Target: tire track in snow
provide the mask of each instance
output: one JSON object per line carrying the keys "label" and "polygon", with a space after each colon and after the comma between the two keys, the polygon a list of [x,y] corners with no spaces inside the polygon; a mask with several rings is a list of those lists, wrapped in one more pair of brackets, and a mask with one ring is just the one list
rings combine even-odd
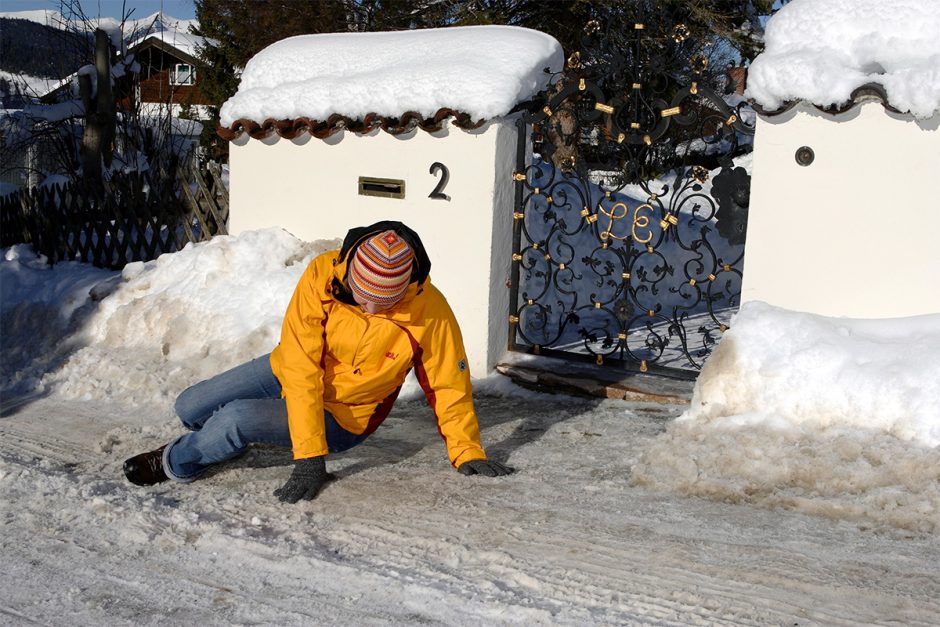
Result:
{"label": "tire track in snow", "polygon": [[[338,595],[337,583],[320,595],[313,595],[300,573],[314,574],[323,583],[322,571],[332,571],[335,582],[357,580],[349,566],[338,566],[311,551],[309,542],[301,551],[285,551],[276,537],[266,540],[237,538],[224,531],[238,529],[237,523],[219,528],[213,522],[193,535],[192,525],[172,507],[154,507],[155,495],[142,492],[117,491],[112,480],[96,480],[83,491],[109,492],[122,498],[101,503],[99,525],[111,533],[96,536],[91,530],[73,527],[72,511],[76,510],[74,480],[61,472],[38,468],[34,460],[17,461],[31,470],[28,476],[39,480],[43,497],[32,502],[40,508],[18,512],[18,519],[30,528],[30,543],[3,542],[5,568],[0,577],[4,589],[14,590],[22,606],[5,608],[27,621],[54,623],[62,617],[56,609],[64,600],[52,591],[67,591],[68,603],[82,608],[74,618],[74,624],[161,624],[166,617],[183,623],[216,624],[239,622],[307,625],[321,622],[324,615],[337,624],[399,624],[403,617],[370,603],[359,603],[349,595],[366,597],[365,590],[348,590]],[[263,554],[265,582],[278,592],[273,596],[258,595],[258,583],[249,564],[221,561],[215,557],[234,543],[248,546],[257,561]],[[224,611],[225,599],[240,596],[252,599],[249,616]],[[27,481],[20,481],[4,496],[19,496],[36,488]],[[171,606],[164,618],[153,615],[151,608]],[[380,578],[366,577],[368,587],[383,587]],[[116,516],[108,517],[108,507],[114,507]]]}
{"label": "tire track in snow", "polygon": [[91,451],[83,450],[74,444],[47,434],[39,435],[11,426],[2,426],[0,430],[0,452],[5,452],[20,457],[49,459],[60,464],[77,464],[92,457]]}
{"label": "tire track in snow", "polygon": [[[940,609],[931,590],[938,591],[937,578],[897,576],[887,581],[876,563],[842,559],[830,568],[823,560],[784,547],[764,546],[733,538],[681,537],[645,525],[625,523],[607,527],[592,524],[593,537],[585,538],[580,517],[566,513],[580,511],[576,505],[559,498],[555,510],[535,512],[536,517],[551,517],[551,526],[534,541],[526,531],[487,535],[480,525],[470,525],[471,543],[451,531],[454,519],[473,510],[464,503],[449,511],[423,510],[421,520],[409,520],[404,529],[394,513],[359,519],[344,511],[342,533],[332,532],[331,540],[374,568],[425,572],[430,579],[445,573],[447,585],[495,594],[490,586],[481,588],[474,580],[505,581],[499,593],[510,601],[529,600],[542,608],[558,608],[557,599],[566,599],[610,620],[652,619],[669,622],[739,622],[743,624],[783,623],[796,617],[833,624],[855,624],[860,613],[875,621],[883,612],[896,613],[904,622],[917,622],[898,590],[923,602],[923,609],[940,616]],[[488,496],[484,500],[487,510],[503,509],[492,516],[498,522],[532,520],[534,513]],[[835,589],[843,600],[826,607],[828,589]],[[856,582],[842,580],[846,567],[860,571]],[[377,547],[385,547],[378,559],[369,552]],[[529,495],[522,502],[540,500]]]}

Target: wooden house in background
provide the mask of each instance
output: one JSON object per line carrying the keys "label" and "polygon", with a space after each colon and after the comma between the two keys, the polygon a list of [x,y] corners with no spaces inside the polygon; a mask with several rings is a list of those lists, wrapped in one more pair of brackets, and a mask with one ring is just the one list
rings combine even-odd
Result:
{"label": "wooden house in background", "polygon": [[140,106],[143,115],[158,115],[164,113],[166,107],[170,107],[171,116],[176,117],[183,115],[195,119],[208,119],[206,106],[210,103],[200,91],[201,73],[196,48],[203,41],[202,37],[174,31],[163,31],[147,36],[131,44],[128,49],[128,54],[133,54],[140,69],[134,77],[133,89],[123,103],[129,109],[131,96]]}

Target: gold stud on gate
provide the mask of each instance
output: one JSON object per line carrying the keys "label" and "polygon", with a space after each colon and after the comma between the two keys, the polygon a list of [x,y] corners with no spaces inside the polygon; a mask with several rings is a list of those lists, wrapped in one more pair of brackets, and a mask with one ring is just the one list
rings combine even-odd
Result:
{"label": "gold stud on gate", "polygon": [[603,365],[604,361],[603,356],[601,355],[597,355],[596,360],[597,365]]}
{"label": "gold stud on gate", "polygon": [[679,222],[678,218],[672,214],[668,214],[660,223],[661,228],[665,231],[671,226],[676,226]]}
{"label": "gold stud on gate", "polygon": [[640,364],[640,371],[644,373],[648,372],[648,367],[647,362],[646,360],[642,360]]}
{"label": "gold stud on gate", "polygon": [[680,44],[690,37],[691,33],[690,29],[683,23],[679,23],[674,27],[672,35],[675,43]]}

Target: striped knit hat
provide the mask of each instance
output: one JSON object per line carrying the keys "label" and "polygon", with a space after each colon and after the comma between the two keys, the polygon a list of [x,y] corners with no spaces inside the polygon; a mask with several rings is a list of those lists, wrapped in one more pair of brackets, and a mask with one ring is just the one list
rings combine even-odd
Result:
{"label": "striped knit hat", "polygon": [[363,301],[386,306],[394,305],[404,296],[411,279],[414,253],[410,246],[393,230],[387,230],[366,240],[358,247],[354,256],[350,261],[347,275],[349,287]]}

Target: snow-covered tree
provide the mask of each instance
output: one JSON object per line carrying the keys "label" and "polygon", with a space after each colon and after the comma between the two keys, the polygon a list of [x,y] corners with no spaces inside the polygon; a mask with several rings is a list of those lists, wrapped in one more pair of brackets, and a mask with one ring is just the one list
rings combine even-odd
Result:
{"label": "snow-covered tree", "polygon": [[[154,25],[140,25],[130,19],[132,13],[126,13],[120,21],[93,21],[84,14],[79,0],[62,0],[59,13],[55,14],[56,27],[74,36],[63,39],[78,49],[72,51],[86,63],[60,81],[58,85],[46,93],[27,93],[28,101],[21,109],[0,118],[0,150],[3,154],[3,171],[19,170],[33,187],[49,174],[61,175],[75,181],[93,185],[107,179],[112,171],[145,169],[165,166],[189,148],[173,138],[170,108],[159,119],[141,116],[140,104],[135,97],[135,79],[141,68],[133,54],[127,52],[129,43],[146,35]],[[82,46],[84,41],[93,42],[91,46]]]}

